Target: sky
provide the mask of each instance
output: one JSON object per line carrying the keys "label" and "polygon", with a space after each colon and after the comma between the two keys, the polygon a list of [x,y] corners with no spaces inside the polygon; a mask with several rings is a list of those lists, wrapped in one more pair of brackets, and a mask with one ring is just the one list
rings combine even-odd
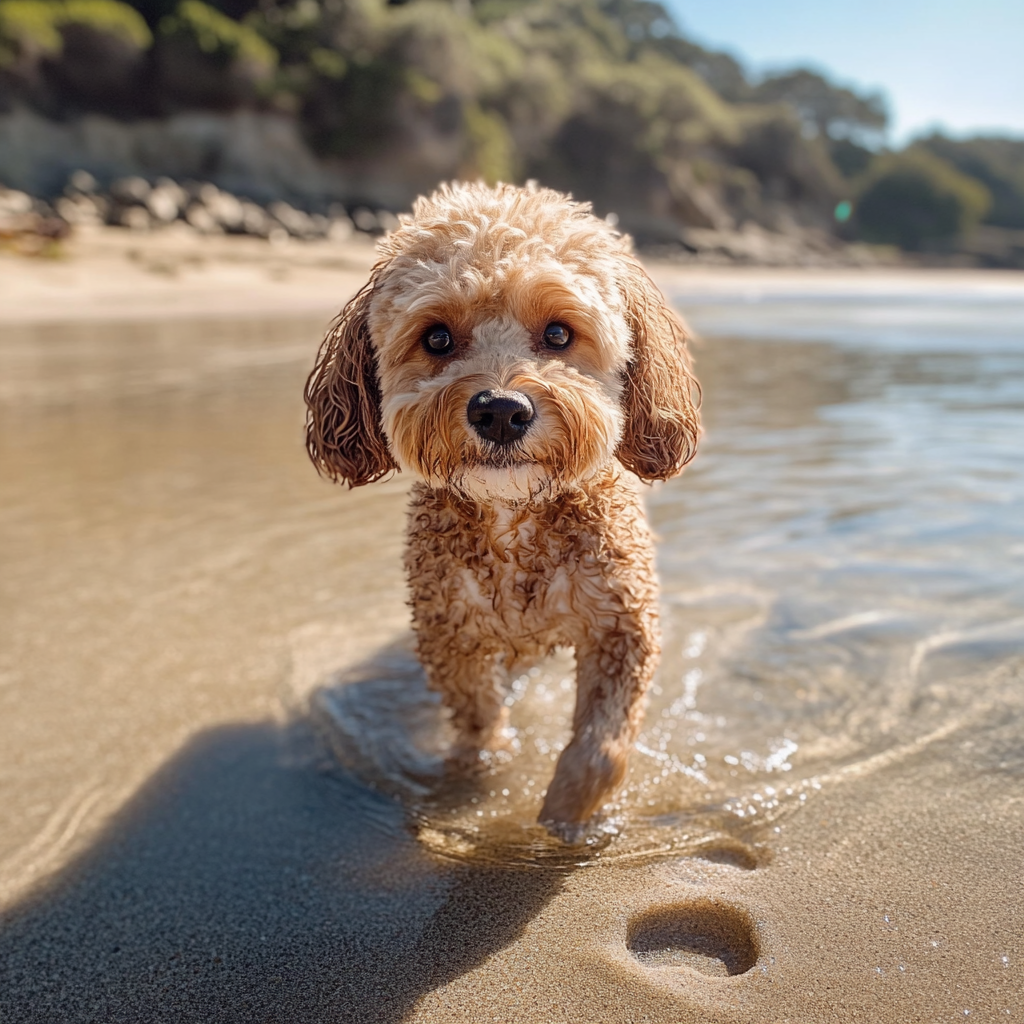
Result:
{"label": "sky", "polygon": [[954,135],[995,132],[1024,138],[1024,0],[773,0],[662,0],[678,19],[684,34],[705,46],[729,52],[754,73],[800,65],[816,67],[837,82],[884,92],[890,105],[890,144],[900,144],[937,126]]}

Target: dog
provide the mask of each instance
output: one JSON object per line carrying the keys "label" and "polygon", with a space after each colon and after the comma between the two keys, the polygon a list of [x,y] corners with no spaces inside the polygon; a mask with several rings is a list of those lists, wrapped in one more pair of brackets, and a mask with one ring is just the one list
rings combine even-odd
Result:
{"label": "dog", "polygon": [[505,685],[523,667],[563,645],[575,648],[577,687],[572,739],[560,754],[538,820],[550,828],[586,827],[621,785],[660,652],[653,540],[643,512],[641,484],[678,475],[695,454],[699,433],[700,391],[691,368],[684,327],[632,252],[631,242],[589,208],[550,188],[448,184],[417,202],[382,241],[369,281],[347,304],[327,332],[305,390],[307,451],[320,473],[355,488],[399,470],[413,474],[405,561],[417,648],[430,687],[442,695],[458,737],[450,759],[455,765],[476,766],[504,741],[507,714]]}

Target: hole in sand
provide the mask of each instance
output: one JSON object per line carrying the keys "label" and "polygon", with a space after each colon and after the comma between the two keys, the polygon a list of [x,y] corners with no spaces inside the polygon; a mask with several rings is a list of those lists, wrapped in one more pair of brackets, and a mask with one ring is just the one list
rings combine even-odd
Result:
{"label": "hole in sand", "polygon": [[645,965],[656,967],[684,966],[709,976],[726,977],[745,973],[753,967],[757,959],[758,949],[753,922],[745,912],[710,900],[658,908],[631,921],[627,938],[627,946],[636,958]]}
{"label": "hole in sand", "polygon": [[699,859],[744,870],[753,870],[760,866],[765,860],[765,853],[737,840],[724,838],[708,842],[698,847],[693,855]]}

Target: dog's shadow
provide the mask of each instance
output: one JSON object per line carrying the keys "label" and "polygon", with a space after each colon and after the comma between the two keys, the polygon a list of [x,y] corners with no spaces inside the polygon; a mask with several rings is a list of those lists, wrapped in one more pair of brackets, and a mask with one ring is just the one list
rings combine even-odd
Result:
{"label": "dog's shadow", "polygon": [[331,672],[309,697],[309,717],[341,766],[373,788],[388,793],[409,804],[439,795],[449,777],[444,762],[454,737],[438,695],[427,688],[424,672],[414,653],[412,634],[392,640],[364,660]]}
{"label": "dog's shadow", "polygon": [[[82,856],[0,919],[0,1018],[11,1024],[23,1021],[248,1021],[261,1020],[387,1022],[404,1020],[422,995],[461,975],[513,941],[560,889],[567,876],[563,868],[517,869],[492,862],[480,865],[442,860],[428,852],[409,829],[407,810],[393,794],[377,792],[325,755],[307,719],[284,726],[269,723],[215,728],[197,736],[135,795]],[[366,677],[359,706],[373,689]]]}
{"label": "dog's shadow", "polygon": [[340,764],[371,787],[396,799],[407,810],[410,824],[438,853],[463,859],[532,864],[538,861],[571,863],[592,853],[608,839],[604,834],[589,836],[585,844],[568,846],[536,824],[545,785],[554,770],[555,760],[569,733],[573,704],[575,667],[572,651],[564,648],[530,666],[520,666],[518,679],[511,681],[507,701],[513,708],[508,748],[484,753],[476,771],[452,766],[447,759],[456,737],[438,695],[429,690],[410,635],[393,640],[363,661],[331,673],[312,694],[309,703],[310,718]]}

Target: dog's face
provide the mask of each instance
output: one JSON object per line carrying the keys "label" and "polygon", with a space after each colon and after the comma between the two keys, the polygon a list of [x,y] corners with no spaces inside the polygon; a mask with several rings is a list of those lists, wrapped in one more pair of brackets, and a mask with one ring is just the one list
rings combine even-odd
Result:
{"label": "dog's face", "polygon": [[594,218],[572,221],[538,202],[535,194],[521,193],[500,210],[467,203],[457,210],[422,210],[387,241],[392,257],[384,269],[370,304],[369,325],[377,356],[383,429],[396,462],[436,487],[448,486],[479,499],[523,499],[585,478],[610,461],[623,433],[622,389],[629,356],[629,336],[607,228]]}
{"label": "dog's face", "polygon": [[449,487],[477,500],[523,500],[556,492],[585,480],[616,457],[647,480],[672,475],[694,454],[698,424],[682,329],[621,238],[586,208],[548,190],[453,185],[417,202],[412,216],[384,240],[370,283],[350,303],[327,338],[307,389],[309,451],[319,468],[352,484],[365,483],[396,467],[420,475],[431,487]]}

